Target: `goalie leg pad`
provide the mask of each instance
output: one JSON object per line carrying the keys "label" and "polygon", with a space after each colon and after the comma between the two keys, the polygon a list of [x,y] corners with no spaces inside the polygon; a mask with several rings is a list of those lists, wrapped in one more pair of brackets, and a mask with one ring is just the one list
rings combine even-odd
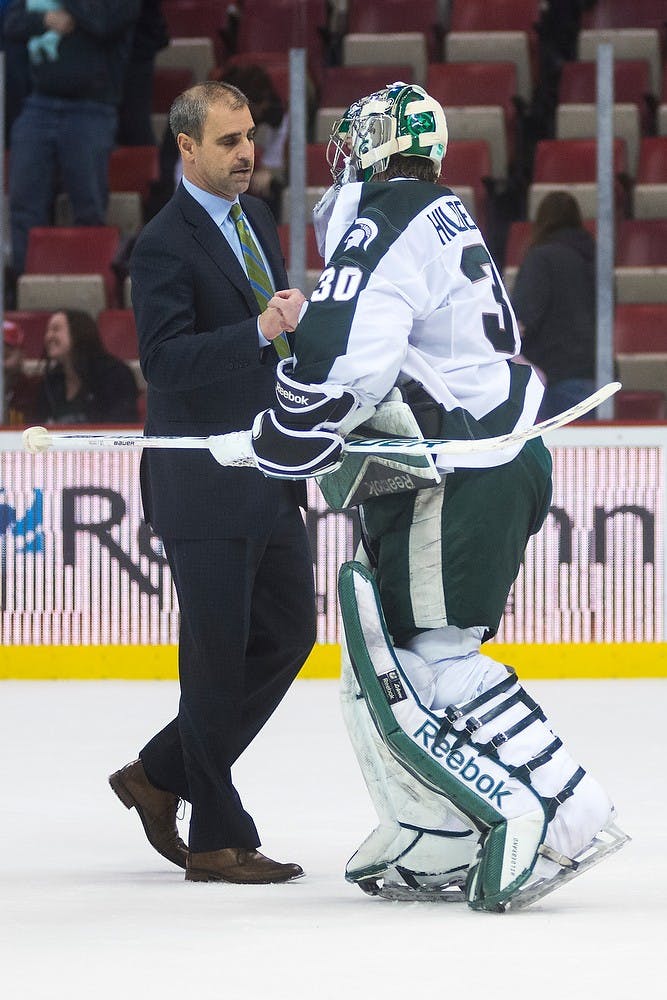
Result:
{"label": "goalie leg pad", "polygon": [[370,894],[392,899],[405,898],[462,901],[465,878],[474,854],[479,833],[452,813],[442,796],[431,791],[415,780],[384,746],[372,722],[343,644],[340,694],[343,717],[366,784],[380,822],[351,858],[346,867],[346,878]]}
{"label": "goalie leg pad", "polygon": [[353,668],[378,734],[389,751],[418,782],[446,799],[450,807],[462,820],[484,831],[480,840],[478,870],[475,886],[475,898],[482,900],[481,908],[496,909],[530,878],[547,825],[546,809],[541,798],[527,782],[494,756],[483,753],[473,743],[440,733],[442,719],[419,702],[389,640],[375,584],[371,574],[360,564],[352,562],[342,565],[339,580],[340,602],[347,643]]}
{"label": "goalie leg pad", "polygon": [[[496,757],[515,776],[527,781],[542,799],[548,824],[533,875],[510,900],[498,900],[499,908],[516,907],[538,898],[591,865],[581,859],[594,856],[599,860],[612,851],[597,842],[612,821],[613,809],[608,796],[599,783],[572,759],[559,738],[555,736],[542,710],[505,666],[472,648],[466,653],[450,628],[423,633],[409,642],[412,660],[404,662],[410,676],[415,655],[421,654],[427,662],[421,669],[437,679],[430,689],[430,706],[442,719],[436,740],[453,738],[463,746],[476,745],[484,754]],[[491,901],[484,893],[484,858],[470,878],[469,901],[474,908],[489,908]]]}
{"label": "goalie leg pad", "polygon": [[[442,481],[431,455],[355,455],[348,452],[344,457],[341,467],[334,472],[321,478],[319,485],[322,493],[330,507],[336,510],[342,510],[379,496],[427,488]],[[375,409],[374,413],[355,429],[355,434],[381,436],[422,438],[422,434],[409,406],[403,402],[397,389],[393,390]],[[344,431],[339,427],[335,429],[344,436]],[[358,420],[361,409],[354,414]]]}

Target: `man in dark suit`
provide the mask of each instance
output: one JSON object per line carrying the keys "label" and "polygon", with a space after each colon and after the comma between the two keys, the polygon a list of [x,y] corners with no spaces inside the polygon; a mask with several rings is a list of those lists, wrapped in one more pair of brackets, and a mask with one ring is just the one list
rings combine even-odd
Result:
{"label": "man in dark suit", "polygon": [[[259,835],[232,782],[230,768],[278,705],[311,650],[316,635],[312,558],[299,505],[306,497],[301,486],[263,477],[256,469],[220,467],[207,450],[145,450],[140,468],[145,519],[162,539],[178,595],[180,612],[179,663],[181,695],[178,716],[147,744],[136,761],[110,776],[111,786],[128,808],[136,807],[151,845],[186,871],[186,879],[195,881],[284,882],[304,874],[297,864],[280,864],[258,852]],[[147,435],[211,435],[249,427],[256,413],[274,402],[276,344],[284,331],[294,330],[305,297],[296,289],[289,289],[275,225],[265,204],[244,194],[253,175],[254,125],[244,94],[229,85],[210,82],[195,86],[175,100],[169,123],[181,153],[184,178],[169,202],[140,233],[130,264],[141,367],[147,383]],[[249,266],[233,218],[239,197],[257,259]],[[258,264],[280,297],[260,303],[247,271]],[[192,803],[188,849],[178,836],[176,814],[179,798]]]}

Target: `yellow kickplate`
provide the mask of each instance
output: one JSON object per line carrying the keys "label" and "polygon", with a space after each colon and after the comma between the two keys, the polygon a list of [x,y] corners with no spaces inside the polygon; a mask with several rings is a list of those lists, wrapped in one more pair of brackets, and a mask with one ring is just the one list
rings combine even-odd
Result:
{"label": "yellow kickplate", "polygon": [[[100,679],[177,680],[177,647],[170,646],[4,646],[0,655],[0,679]],[[484,646],[485,653],[515,668],[521,679],[625,678],[667,677],[667,643],[508,645],[489,643]],[[340,647],[336,645],[316,645],[299,676],[303,679],[336,679],[340,673]]]}

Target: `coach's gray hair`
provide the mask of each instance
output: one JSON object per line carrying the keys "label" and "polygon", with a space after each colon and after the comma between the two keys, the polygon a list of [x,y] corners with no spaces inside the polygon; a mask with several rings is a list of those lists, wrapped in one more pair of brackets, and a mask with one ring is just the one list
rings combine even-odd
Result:
{"label": "coach's gray hair", "polygon": [[198,143],[202,141],[204,125],[211,106],[222,101],[233,111],[249,105],[248,99],[237,87],[223,82],[207,81],[189,88],[174,100],[169,113],[169,125],[175,140],[179,133],[185,133]]}

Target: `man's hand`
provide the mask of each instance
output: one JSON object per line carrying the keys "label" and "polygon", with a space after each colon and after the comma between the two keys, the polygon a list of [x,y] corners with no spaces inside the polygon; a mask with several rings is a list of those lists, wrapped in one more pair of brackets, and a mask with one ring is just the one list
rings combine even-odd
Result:
{"label": "man's hand", "polygon": [[299,289],[294,288],[276,292],[269,302],[266,310],[260,317],[259,323],[262,333],[268,340],[272,340],[283,332],[292,332],[297,325],[302,306],[306,301],[305,297]]}
{"label": "man's hand", "polygon": [[54,31],[59,34],[64,35],[71,33],[76,26],[75,19],[65,10],[61,9],[59,10],[49,11],[44,14],[43,22],[46,29]]}

